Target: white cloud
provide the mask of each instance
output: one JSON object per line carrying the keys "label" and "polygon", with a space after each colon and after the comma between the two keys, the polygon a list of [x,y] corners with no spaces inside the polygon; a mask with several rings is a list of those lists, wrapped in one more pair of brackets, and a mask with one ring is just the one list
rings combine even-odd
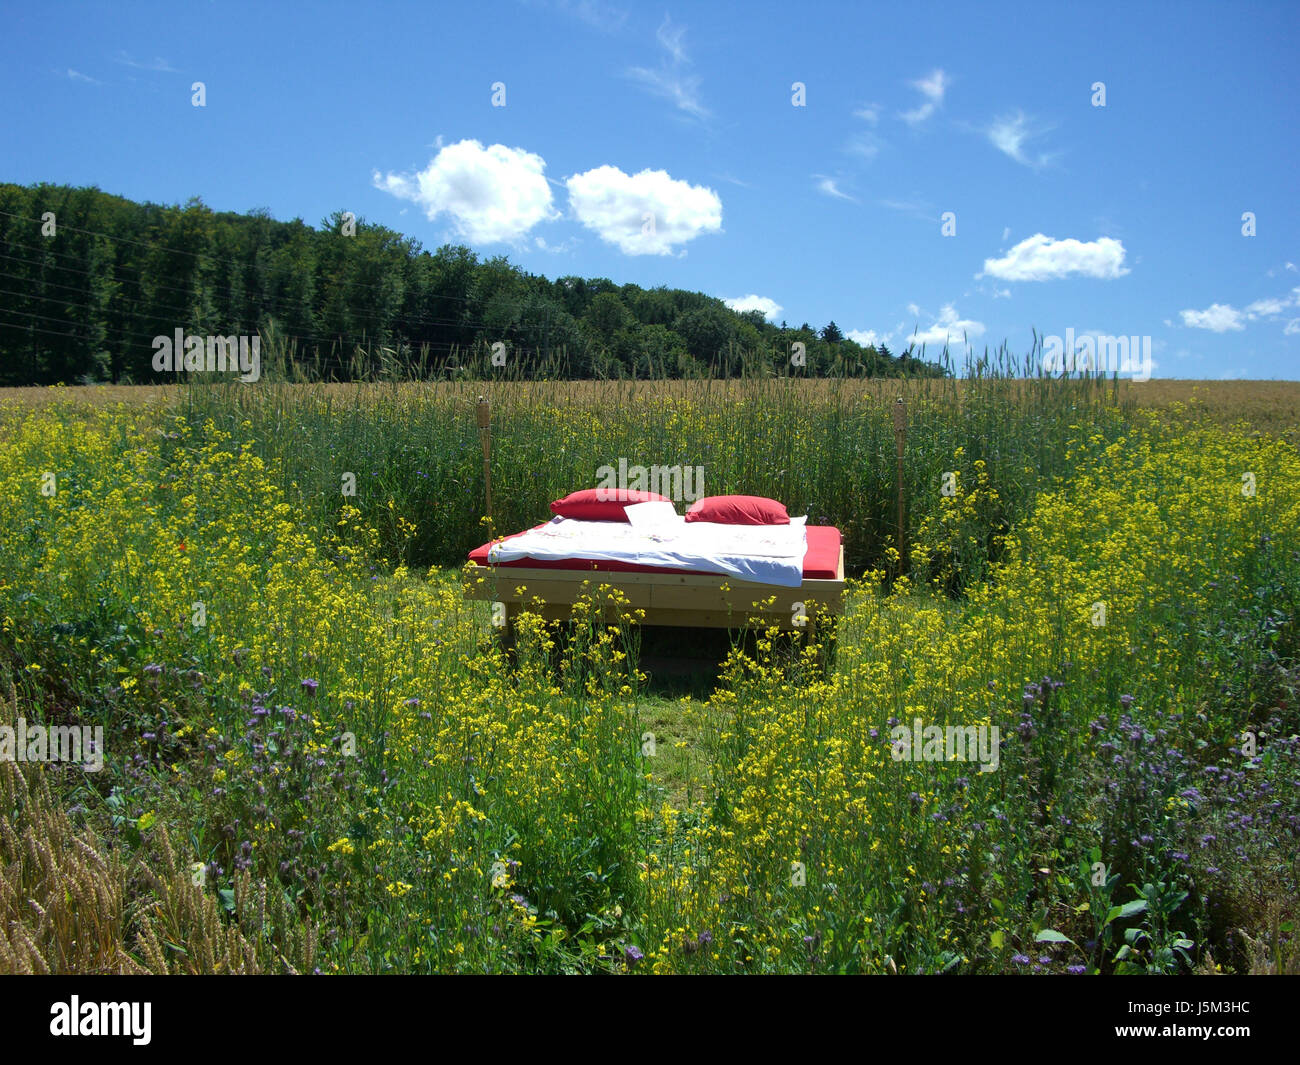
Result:
{"label": "white cloud", "polygon": [[1246,307],[1246,313],[1251,316],[1258,315],[1277,315],[1288,305],[1288,301],[1274,298],[1265,298],[1253,302]]}
{"label": "white cloud", "polygon": [[909,303],[907,306],[907,310],[908,314],[914,317],[920,316],[921,312],[920,307],[915,303]]}
{"label": "white cloud", "polygon": [[[850,134],[842,149],[849,154],[857,156],[869,162],[874,160],[886,144],[873,129],[869,130],[858,130]],[[880,105],[873,103],[856,109],[852,114],[856,117],[862,119],[873,127],[877,126],[880,115]]]}
{"label": "white cloud", "polygon": [[925,101],[913,110],[901,113],[900,117],[909,124],[917,125],[927,120],[942,103],[947,87],[952,82],[942,69],[936,69],[924,78],[909,82],[924,95]]}
{"label": "white cloud", "polygon": [[605,165],[567,178],[571,207],[581,223],[627,254],[672,254],[675,248],[704,233],[721,231],[722,203],[712,189],[672,178],[663,170],[644,170],[634,175],[628,175],[616,167]]}
{"label": "white cloud", "polygon": [[1242,313],[1231,306],[1217,303],[1203,311],[1185,310],[1180,312],[1184,326],[1205,329],[1218,333],[1222,333],[1230,330],[1239,331],[1244,329]]}
{"label": "white cloud", "polygon": [[724,303],[731,309],[739,313],[744,313],[755,310],[761,311],[766,319],[774,321],[783,308],[780,304],[769,298],[754,294],[750,294],[743,297],[732,299],[725,299]]}
{"label": "white cloud", "polygon": [[1004,242],[1009,238],[1011,231],[1010,227],[1004,227],[1001,240]]}
{"label": "white cloud", "polygon": [[534,238],[534,245],[538,250],[549,253],[566,253],[576,247],[580,242],[575,238],[553,245],[549,243],[542,237],[539,236]]}
{"label": "white cloud", "polygon": [[879,154],[885,142],[872,131],[860,131],[849,136],[844,146],[844,151],[870,162]]}
{"label": "white cloud", "polygon": [[1006,155],[1023,165],[1036,168],[1044,165],[1051,160],[1047,154],[1041,154],[1032,159],[1024,150],[1026,142],[1039,134],[1030,128],[1028,120],[1022,111],[1013,116],[1008,116],[995,120],[986,132],[991,143]]}
{"label": "white cloud", "polygon": [[885,198],[878,201],[879,205],[888,209],[906,213],[925,220],[932,221],[936,219],[934,206],[926,201],[918,200],[902,200]]}
{"label": "white cloud", "polygon": [[126,66],[136,69],[157,72],[174,73],[178,72],[167,60],[161,57],[156,57],[152,60],[146,61],[138,61],[124,51],[120,51],[114,61]]}
{"label": "white cloud", "polygon": [[675,26],[666,15],[656,34],[657,40],[667,55],[658,68],[634,67],[627,71],[628,76],[640,82],[654,94],[669,100],[680,110],[696,119],[703,120],[711,114],[702,102],[699,89],[701,78],[686,71],[690,63],[684,44],[685,27]]}
{"label": "white cloud", "polygon": [[853,197],[845,193],[839,189],[834,179],[819,175],[812,175],[817,180],[815,187],[824,194],[831,197],[843,199],[852,202],[857,202]]}
{"label": "white cloud", "polygon": [[1284,268],[1289,271],[1296,272],[1298,267],[1292,262],[1289,261],[1284,264]]}
{"label": "white cloud", "polygon": [[686,27],[674,27],[666,14],[664,19],[656,33],[657,40],[668,53],[673,63],[678,64],[685,62],[687,58],[683,42]]}
{"label": "white cloud", "polygon": [[555,6],[558,11],[576,18],[597,31],[609,33],[620,29],[628,19],[629,12],[595,0],[556,0]]}
{"label": "white cloud", "polygon": [[1111,238],[1103,238],[1090,242],[1084,242],[1071,238],[1059,240],[1037,233],[1012,247],[1004,257],[985,259],[983,273],[1006,281],[1040,281],[1063,278],[1073,274],[1109,280],[1117,278],[1130,272],[1123,264],[1126,252],[1121,241]]}
{"label": "white cloud", "polygon": [[[985,331],[985,325],[980,322],[961,318],[952,304],[945,304],[941,310],[936,321],[928,328],[908,337],[908,342],[919,348],[922,344],[941,347],[945,344],[961,344],[969,340],[981,336]],[[909,313],[916,306],[909,304]]]}
{"label": "white cloud", "polygon": [[1284,335],[1293,335],[1300,334],[1300,318],[1289,320],[1284,329]]}
{"label": "white cloud", "polygon": [[844,335],[849,339],[865,347],[870,346],[877,346],[881,344],[887,344],[892,336],[892,334],[879,335],[875,330],[847,330]]}
{"label": "white cloud", "polygon": [[746,189],[753,189],[755,186],[732,175],[724,172],[715,174],[719,179]]}
{"label": "white cloud", "polygon": [[925,78],[912,82],[913,86],[920,90],[930,101],[936,104],[942,103],[947,85],[952,83],[942,69],[937,69]]}
{"label": "white cloud", "polygon": [[419,205],[431,221],[444,214],[450,217],[459,236],[473,243],[514,242],[539,223],[559,216],[553,207],[551,187],[544,175],[545,163],[541,156],[497,143],[486,148],[476,140],[464,140],[442,148],[424,170],[411,175],[373,173],[374,187]]}
{"label": "white cloud", "polygon": [[65,76],[70,80],[97,85],[103,84],[99,80],[84,74],[74,69],[68,68]]}
{"label": "white cloud", "polygon": [[[1194,328],[1204,329],[1219,333],[1245,330],[1245,324],[1261,318],[1273,319],[1289,308],[1300,306],[1300,287],[1296,287],[1288,297],[1257,299],[1241,310],[1229,304],[1215,303],[1203,311],[1188,309],[1180,312],[1183,325]],[[1292,328],[1300,319],[1296,319],[1288,322],[1283,331],[1286,336],[1300,330]]]}

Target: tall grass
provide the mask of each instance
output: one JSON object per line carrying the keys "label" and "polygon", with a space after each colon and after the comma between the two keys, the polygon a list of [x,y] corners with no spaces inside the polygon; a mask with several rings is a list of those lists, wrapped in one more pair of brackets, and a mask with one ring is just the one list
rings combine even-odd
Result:
{"label": "tall grass", "polygon": [[[1020,514],[1042,487],[1069,473],[1065,443],[1079,434],[1105,444],[1122,435],[1128,405],[1117,401],[1113,384],[1096,377],[1028,378],[1006,352],[973,364],[964,379],[824,380],[760,377],[723,381],[469,382],[306,385],[269,376],[257,385],[193,383],[184,396],[183,411],[195,429],[208,422],[246,441],[283,472],[283,487],[313,522],[332,528],[344,506],[353,505],[379,533],[387,556],[417,566],[459,564],[469,550],[486,539],[484,477],[474,408],[480,395],[492,403],[492,527],[496,535],[516,531],[549,517],[548,503],[574,490],[595,486],[601,465],[703,467],[705,493],[773,496],[817,524],[834,524],[845,533],[847,564],[852,571],[893,563],[887,552],[897,540],[894,402],[903,397],[908,420],[903,476],[908,541],[942,513],[944,473],[972,482],[982,461],[998,500],[977,537],[986,542]],[[356,497],[343,494],[346,474],[355,475]]]}

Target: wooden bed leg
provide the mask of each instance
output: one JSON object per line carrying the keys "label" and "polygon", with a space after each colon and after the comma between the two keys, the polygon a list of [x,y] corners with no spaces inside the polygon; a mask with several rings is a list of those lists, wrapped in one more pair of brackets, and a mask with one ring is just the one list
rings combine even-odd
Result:
{"label": "wooden bed leg", "polygon": [[503,622],[498,631],[498,635],[501,645],[507,656],[508,661],[514,663],[515,653],[515,626],[517,614],[517,607],[512,604],[502,604],[505,612]]}

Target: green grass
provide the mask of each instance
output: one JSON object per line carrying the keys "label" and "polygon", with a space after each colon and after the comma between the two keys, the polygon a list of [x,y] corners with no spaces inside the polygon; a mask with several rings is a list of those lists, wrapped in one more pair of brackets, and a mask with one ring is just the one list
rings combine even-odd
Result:
{"label": "green grass", "polygon": [[[1070,472],[1064,457],[1068,440],[1080,432],[1110,441],[1122,434],[1131,411],[1104,380],[1006,380],[990,372],[955,381],[901,381],[878,387],[861,381],[769,378],[727,382],[629,382],[443,385],[297,386],[270,381],[258,386],[194,384],[177,407],[196,429],[209,422],[243,440],[281,471],[283,488],[313,523],[330,528],[344,504],[355,506],[379,534],[383,554],[414,566],[459,564],[470,549],[487,539],[482,458],[474,414],[480,393],[492,399],[492,529],[501,534],[526,528],[549,514],[549,503],[575,489],[596,486],[599,466],[702,466],[706,495],[735,493],[771,496],[816,524],[833,524],[845,534],[847,568],[856,574],[877,566],[897,570],[888,553],[897,540],[894,399],[905,396],[908,410],[903,482],[908,540],[941,511],[944,473],[973,481],[977,462],[985,463],[999,498],[979,535],[984,556],[997,530],[1024,513],[1039,489]],[[959,582],[980,579],[987,560],[977,551],[968,559],[949,559]],[[355,475],[356,496],[342,494],[345,474]]]}

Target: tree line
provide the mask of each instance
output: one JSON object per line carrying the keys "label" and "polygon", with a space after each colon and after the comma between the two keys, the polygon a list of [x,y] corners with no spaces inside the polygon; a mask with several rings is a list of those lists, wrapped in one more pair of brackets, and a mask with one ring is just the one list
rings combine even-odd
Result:
{"label": "tree line", "polygon": [[782,373],[817,376],[940,376],[946,371],[905,351],[896,356],[884,344],[863,346],[845,337],[833,321],[820,329],[771,324],[759,311],[735,312],[721,300],[701,293],[569,276],[552,280],[524,271],[501,256],[481,258],[465,246],[445,245],[431,253],[410,237],[337,211],[315,228],[300,220],[278,222],[265,211],[215,212],[195,198],[181,207],[139,203],[87,187],[0,184],[0,385],[156,382],[153,339],[181,329],[192,335],[254,335],[272,337],[288,372],[311,378],[342,380],[485,375],[504,365],[518,378],[714,377]]}

